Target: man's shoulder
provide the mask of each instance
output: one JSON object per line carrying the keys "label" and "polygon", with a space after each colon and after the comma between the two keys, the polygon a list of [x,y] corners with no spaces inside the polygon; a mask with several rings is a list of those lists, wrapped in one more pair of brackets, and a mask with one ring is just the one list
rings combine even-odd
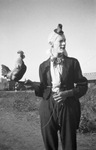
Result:
{"label": "man's shoulder", "polygon": [[50,58],[46,59],[48,60],[43,61],[40,65],[41,66],[46,66],[50,64]]}
{"label": "man's shoulder", "polygon": [[65,56],[65,58],[67,61],[74,62],[78,62],[78,59],[74,57]]}
{"label": "man's shoulder", "polygon": [[47,69],[49,65],[50,67],[50,59],[48,59],[44,61],[39,65],[39,69],[43,71],[46,70],[46,67]]}

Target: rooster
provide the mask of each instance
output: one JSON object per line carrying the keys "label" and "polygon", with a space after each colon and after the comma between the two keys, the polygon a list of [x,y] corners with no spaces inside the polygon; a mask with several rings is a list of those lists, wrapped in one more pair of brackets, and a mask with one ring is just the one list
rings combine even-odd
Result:
{"label": "rooster", "polygon": [[2,64],[1,67],[1,75],[6,78],[6,79],[11,80],[18,82],[23,76],[25,74],[27,66],[26,68],[25,64],[22,64],[24,65],[20,68],[16,68],[12,71],[9,69],[10,68]]}
{"label": "rooster", "polygon": [[27,68],[23,60],[25,57],[24,52],[20,50],[21,51],[16,52],[20,55],[19,56],[16,62],[15,66],[13,70],[10,70],[8,66],[7,68],[7,66],[2,64],[1,67],[1,72],[2,76],[3,76],[9,80],[11,81],[12,80],[17,82],[22,78],[25,73]]}

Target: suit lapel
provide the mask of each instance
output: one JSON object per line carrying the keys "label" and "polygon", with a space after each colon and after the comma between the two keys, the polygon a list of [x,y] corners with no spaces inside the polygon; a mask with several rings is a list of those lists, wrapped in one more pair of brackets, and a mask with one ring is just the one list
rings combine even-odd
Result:
{"label": "suit lapel", "polygon": [[[64,56],[63,68],[62,69],[61,79],[62,81],[66,81],[66,79],[68,72],[68,68],[67,57]],[[48,85],[51,85],[52,80],[51,76],[50,67],[50,57],[46,62],[45,69],[46,67],[47,80]]]}
{"label": "suit lapel", "polygon": [[46,72],[47,76],[48,84],[51,85],[52,78],[51,78],[50,65],[50,58],[49,58],[46,63],[47,66],[45,67],[47,68]]}
{"label": "suit lapel", "polygon": [[66,58],[66,56],[64,59],[62,71],[61,78],[62,81],[66,80],[67,75],[68,71],[67,65],[66,60],[67,62]]}

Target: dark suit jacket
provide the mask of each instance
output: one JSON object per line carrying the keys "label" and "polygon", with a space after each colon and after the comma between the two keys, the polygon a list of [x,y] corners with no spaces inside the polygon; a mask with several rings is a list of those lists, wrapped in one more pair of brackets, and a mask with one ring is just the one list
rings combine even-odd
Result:
{"label": "dark suit jacket", "polygon": [[[83,96],[86,92],[88,87],[87,84],[88,83],[86,78],[82,75],[82,71],[81,70],[80,65],[77,59],[69,57],[64,56],[63,69],[63,71],[61,77],[61,88],[63,88],[67,90],[73,89],[74,95],[74,97],[78,99],[79,98]],[[39,86],[35,88],[35,93],[36,95],[44,98],[44,99],[48,99],[50,96],[51,89],[50,87],[52,86],[51,81],[52,81],[50,71],[50,57],[49,59],[45,61],[41,64],[39,68],[40,84]]]}
{"label": "dark suit jacket", "polygon": [[[73,116],[75,116],[76,120],[76,125],[78,130],[80,120],[81,112],[79,98],[83,96],[86,92],[88,88],[88,83],[86,78],[82,75],[82,71],[81,70],[80,65],[77,59],[69,57],[64,56],[63,69],[63,71],[61,77],[61,89],[66,90],[74,89],[73,90],[73,96],[66,99],[66,104],[72,112]],[[45,61],[40,65],[39,70],[40,80],[40,84],[37,86],[35,86],[35,92],[36,96],[44,97],[43,98],[44,100],[48,100],[53,97],[51,95],[52,91],[51,88],[52,86],[51,81],[50,66],[50,57],[49,59]],[[41,109],[46,109],[47,108],[43,108]],[[40,110],[42,111],[44,110]]]}

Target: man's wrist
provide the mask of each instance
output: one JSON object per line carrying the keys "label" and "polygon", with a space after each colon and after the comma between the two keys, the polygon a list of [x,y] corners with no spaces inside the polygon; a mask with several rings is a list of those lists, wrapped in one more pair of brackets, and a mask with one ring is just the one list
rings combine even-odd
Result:
{"label": "man's wrist", "polygon": [[67,93],[68,97],[74,96],[73,95],[73,90],[71,89],[72,90],[68,90]]}

